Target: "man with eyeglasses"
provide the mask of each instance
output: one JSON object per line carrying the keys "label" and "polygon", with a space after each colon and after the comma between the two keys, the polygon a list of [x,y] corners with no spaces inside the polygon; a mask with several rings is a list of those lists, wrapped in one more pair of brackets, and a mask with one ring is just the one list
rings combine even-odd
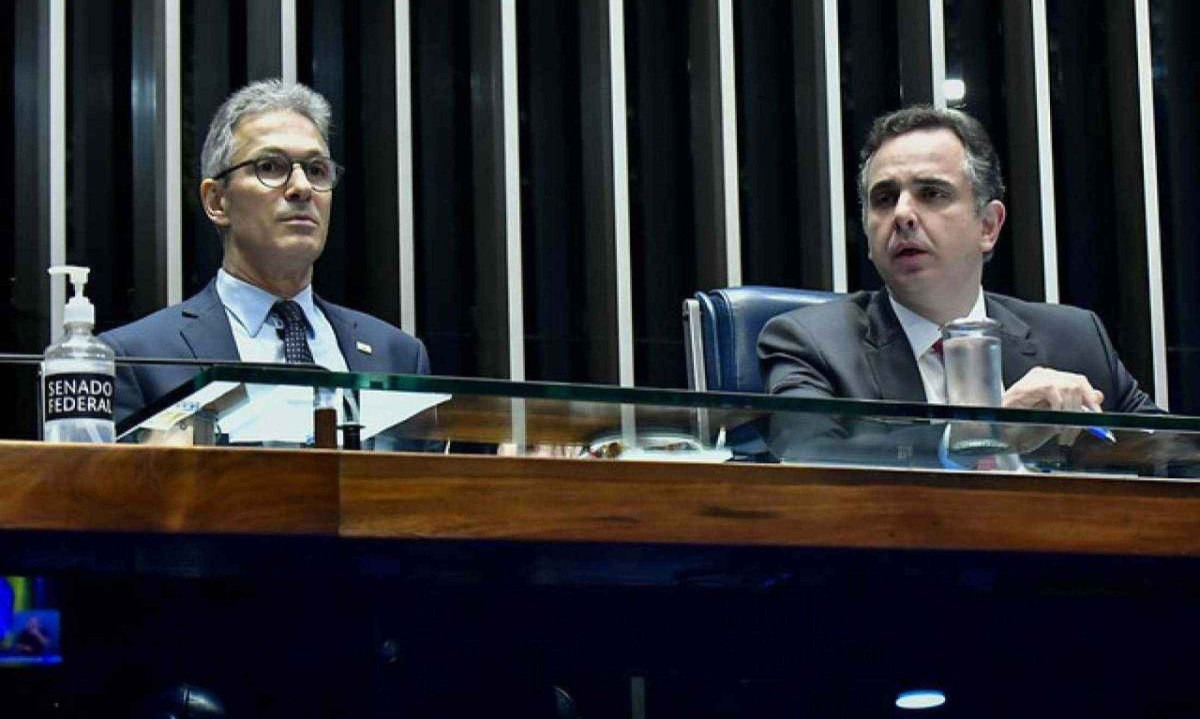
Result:
{"label": "man with eyeglasses", "polygon": [[[343,169],[329,157],[328,138],[331,110],[323,96],[300,84],[269,80],[253,83],[231,95],[218,110],[210,126],[201,155],[203,179],[199,187],[203,209],[221,237],[224,258],[216,277],[198,295],[100,336],[122,357],[138,357],[314,363],[332,370],[426,374],[430,367],[423,343],[380,319],[322,300],[312,290],[313,265],[325,247],[334,192]],[[195,366],[143,366],[119,368],[115,411],[118,421],[188,380],[196,371]]]}

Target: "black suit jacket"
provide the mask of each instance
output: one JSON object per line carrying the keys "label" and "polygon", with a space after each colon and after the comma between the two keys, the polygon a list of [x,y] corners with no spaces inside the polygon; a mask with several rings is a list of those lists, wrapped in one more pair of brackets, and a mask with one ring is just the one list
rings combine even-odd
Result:
{"label": "black suit jacket", "polygon": [[[186,359],[239,360],[239,355],[226,312],[215,289],[215,282],[210,282],[203,290],[180,304],[165,308],[134,322],[102,334],[99,338],[114,348],[118,357],[140,357]],[[342,354],[351,372],[429,374],[429,361],[423,343],[389,324],[370,315],[327,302],[314,295],[314,300],[333,328]],[[118,421],[192,378],[203,366],[165,366],[141,365],[119,367],[117,372],[115,417]]]}
{"label": "black suit jacket", "polygon": [[[885,291],[855,293],[839,301],[794,310],[772,319],[759,335],[758,350],[767,392],[774,394],[925,402],[926,397],[913,351]],[[1104,412],[1160,412],[1121,363],[1099,318],[1092,312],[1070,306],[1028,302],[992,293],[985,293],[986,315],[1002,324],[1001,337],[1003,382],[1009,387],[1037,365],[1086,376],[1093,387],[1104,392]]]}

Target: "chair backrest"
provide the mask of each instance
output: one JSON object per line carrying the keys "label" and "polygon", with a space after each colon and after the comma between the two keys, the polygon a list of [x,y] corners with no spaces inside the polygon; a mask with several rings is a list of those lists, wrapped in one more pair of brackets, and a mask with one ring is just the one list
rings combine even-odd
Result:
{"label": "chair backrest", "polygon": [[684,334],[690,388],[705,391],[762,392],[764,388],[756,347],[759,334],[770,318],[796,308],[826,302],[844,296],[836,292],[761,286],[743,286],[696,293],[695,297],[685,300],[683,310]]}

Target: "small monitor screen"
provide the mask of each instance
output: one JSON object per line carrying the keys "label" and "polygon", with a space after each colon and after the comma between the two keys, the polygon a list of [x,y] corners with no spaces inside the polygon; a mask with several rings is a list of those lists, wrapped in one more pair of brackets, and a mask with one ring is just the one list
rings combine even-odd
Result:
{"label": "small monitor screen", "polygon": [[0,576],[0,667],[49,665],[62,663],[60,613],[55,604],[49,580],[42,577]]}

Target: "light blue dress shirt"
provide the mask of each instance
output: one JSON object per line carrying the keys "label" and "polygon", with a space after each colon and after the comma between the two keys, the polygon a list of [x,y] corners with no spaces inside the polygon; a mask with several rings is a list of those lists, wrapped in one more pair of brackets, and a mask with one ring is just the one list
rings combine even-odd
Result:
{"label": "light blue dress shirt", "polygon": [[[279,330],[282,326],[281,320],[270,313],[272,307],[279,298],[264,290],[239,279],[219,269],[217,275],[215,288],[227,314],[240,359],[249,362],[284,363],[284,346]],[[339,348],[336,335],[329,321],[314,303],[312,288],[310,284],[292,299],[301,307],[308,322],[308,341],[315,363],[335,372],[348,372],[348,366]]]}

